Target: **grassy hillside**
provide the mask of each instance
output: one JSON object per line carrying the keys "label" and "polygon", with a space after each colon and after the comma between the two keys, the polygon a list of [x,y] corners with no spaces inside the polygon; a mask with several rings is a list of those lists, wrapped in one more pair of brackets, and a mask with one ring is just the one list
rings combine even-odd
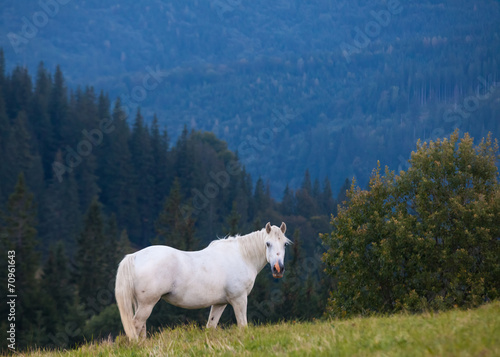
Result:
{"label": "grassy hillside", "polygon": [[448,356],[500,356],[500,341],[497,334],[500,329],[500,302],[495,302],[475,310],[463,311],[457,310],[439,314],[407,315],[396,315],[388,317],[357,318],[343,321],[336,320],[301,323],[285,323],[240,329],[236,327],[214,330],[207,330],[189,326],[170,329],[150,337],[147,341],[137,344],[129,343],[122,335],[114,342],[90,343],[76,350],[51,352],[35,351],[29,356],[138,356],[147,355],[154,356],[177,355],[291,355],[334,355],[351,356],[355,355]]}

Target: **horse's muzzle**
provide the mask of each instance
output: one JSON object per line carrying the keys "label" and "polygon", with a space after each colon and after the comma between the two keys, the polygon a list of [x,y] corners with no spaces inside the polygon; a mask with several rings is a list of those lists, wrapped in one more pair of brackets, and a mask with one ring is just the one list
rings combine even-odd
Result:
{"label": "horse's muzzle", "polygon": [[285,268],[283,264],[282,263],[277,261],[272,267],[272,274],[274,278],[282,278],[284,273]]}

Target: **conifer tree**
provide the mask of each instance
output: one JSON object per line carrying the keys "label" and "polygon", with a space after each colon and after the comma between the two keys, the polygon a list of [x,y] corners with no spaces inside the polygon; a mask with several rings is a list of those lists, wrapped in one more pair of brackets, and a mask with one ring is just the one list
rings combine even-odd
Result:
{"label": "conifer tree", "polygon": [[138,233],[139,245],[145,246],[154,235],[153,222],[152,218],[155,213],[150,205],[154,200],[154,196],[153,158],[151,146],[151,140],[148,128],[139,109],[134,120],[132,133],[130,139],[130,148],[131,158],[134,165],[134,169],[133,186],[137,196],[137,206],[139,217],[139,225],[140,229]]}
{"label": "conifer tree", "polygon": [[302,258],[302,246],[300,236],[300,228],[294,230],[293,235],[293,244],[289,253],[292,258],[287,262],[286,271],[287,271],[284,280],[283,292],[285,300],[283,304],[283,316],[296,316],[296,305],[302,303],[303,299],[300,298],[303,283],[300,278],[300,266],[299,264]]}
{"label": "conifer tree", "polygon": [[28,112],[29,105],[32,99],[32,82],[28,72],[27,68],[17,66],[12,72],[10,77],[9,90],[6,94],[7,115],[11,118],[16,118],[20,111]]}
{"label": "conifer tree", "polygon": [[29,115],[29,118],[37,144],[37,148],[41,157],[45,178],[46,179],[50,179],[52,170],[52,161],[56,152],[54,137],[54,129],[51,122],[48,110],[50,95],[52,88],[52,84],[50,76],[44,67],[43,62],[41,62],[38,68],[37,77],[33,97],[33,101]]}
{"label": "conifer tree", "polygon": [[131,246],[131,244],[126,230],[125,229],[121,231],[117,247],[117,252],[118,262],[122,260],[125,256],[125,255],[133,253],[134,251]]}
{"label": "conifer tree", "polygon": [[337,201],[339,205],[344,205],[344,201],[345,203],[348,199],[347,192],[350,190],[351,186],[351,182],[350,180],[346,178],[337,196],[336,201]]}
{"label": "conifer tree", "polygon": [[0,48],[0,97],[3,97],[4,91],[3,93],[3,89],[5,86],[5,59],[4,55],[3,48]]}
{"label": "conifer tree", "polygon": [[[20,346],[25,346],[33,342],[35,329],[37,325],[36,316],[36,311],[40,309],[40,304],[38,300],[39,284],[36,275],[39,264],[39,254],[36,249],[38,244],[36,225],[38,220],[33,195],[27,188],[23,173],[20,173],[14,191],[9,197],[5,213],[2,218],[3,223],[0,232],[2,251],[11,255],[15,261],[15,285],[7,293],[17,295],[16,302],[16,328],[18,332],[18,341]],[[1,307],[2,316],[7,316],[7,305]],[[2,264],[7,272],[7,258]]]}
{"label": "conifer tree", "polygon": [[119,252],[118,246],[119,234],[116,217],[113,213],[106,223],[104,231],[105,237],[105,241],[103,245],[102,245],[105,250],[105,272],[107,276],[107,281],[114,281],[119,262],[121,258],[118,256]]}
{"label": "conifer tree", "polygon": [[[77,187],[78,183],[73,172],[67,172],[61,183],[55,173],[52,179],[48,181],[48,186],[43,197],[42,202],[45,208],[40,214],[41,219],[40,230],[40,234],[46,246],[49,246],[58,242],[63,242],[70,252],[74,252],[75,248],[75,242],[81,228],[81,216],[79,196]],[[59,150],[56,154],[54,162],[61,163],[62,159],[62,154]]]}
{"label": "conifer tree", "polygon": [[307,169],[304,175],[304,178],[301,187],[304,191],[310,195],[312,194],[312,188],[311,177],[308,169]]}
{"label": "conifer tree", "polygon": [[226,231],[229,236],[234,236],[239,233],[239,226],[241,217],[239,213],[238,212],[238,206],[236,201],[233,201],[232,208],[230,215],[227,217],[226,222]]}
{"label": "conifer tree", "polygon": [[194,234],[194,219],[189,215],[185,218],[180,209],[183,202],[179,180],[175,179],[168,197],[166,198],[163,210],[160,214],[156,223],[157,239],[154,241],[159,244],[164,244],[182,250],[193,250],[197,248],[198,244]]}
{"label": "conifer tree", "polygon": [[[94,134],[83,134],[86,132],[92,132],[100,127],[99,123],[96,96],[92,87],[87,87],[84,91],[79,88],[76,94],[76,102],[71,108],[71,119],[72,123],[71,133],[64,133],[64,139],[70,141],[73,150],[76,150],[80,159],[80,163],[74,168],[75,176],[79,177],[79,198],[81,205],[81,212],[85,211],[90,204],[94,197],[100,194],[101,190],[98,184],[98,178],[97,174],[98,164],[98,155],[95,154],[99,149],[104,139],[104,134],[100,133],[103,137],[99,139],[88,139]],[[79,146],[85,142],[85,146]]]}
{"label": "conifer tree", "polygon": [[319,198],[319,204],[321,208],[322,213],[328,215],[329,218],[332,215],[336,215],[336,205],[335,201],[333,197],[333,193],[331,187],[330,180],[327,178],[325,178],[323,190]]}
{"label": "conifer tree", "polygon": [[126,121],[125,114],[121,108],[121,100],[118,98],[115,103],[112,116],[112,131],[103,142],[101,153],[98,158],[98,178],[99,186],[102,190],[101,199],[107,212],[116,212],[118,226],[125,228],[134,235],[138,239],[140,231],[136,200],[136,193],[134,185],[134,168],[129,147],[130,129]]}
{"label": "conifer tree", "polygon": [[6,159],[0,160],[0,184],[0,202],[6,201],[9,192],[8,192],[6,183],[10,181],[10,177],[8,173],[8,169],[9,163],[7,159],[7,141],[10,135],[10,123],[8,118],[6,112],[4,97],[2,92],[2,88],[0,88],[0,151],[0,157],[4,158]]}
{"label": "conifer tree", "polygon": [[254,193],[255,208],[257,212],[257,214],[265,212],[270,206],[270,198],[268,189],[265,184],[262,178],[260,176],[256,183]]}
{"label": "conifer tree", "polygon": [[14,186],[17,175],[22,171],[26,176],[26,180],[30,187],[36,195],[40,194],[43,188],[43,170],[40,157],[33,148],[32,141],[32,137],[29,132],[29,127],[27,115],[25,111],[21,110],[11,125],[9,135],[5,144],[5,150],[8,154],[5,159],[7,172],[5,186]]}
{"label": "conifer tree", "polygon": [[295,212],[296,207],[295,206],[295,197],[293,191],[290,189],[288,183],[284,191],[283,198],[281,203],[281,207],[280,211],[285,215],[293,215]]}
{"label": "conifer tree", "polygon": [[105,306],[96,302],[96,297],[100,289],[106,289],[109,283],[108,276],[106,270],[106,254],[107,246],[106,237],[104,231],[104,223],[101,211],[101,205],[96,196],[92,201],[86,213],[84,220],[83,229],[77,241],[77,250],[75,258],[75,264],[74,279],[78,290],[79,300],[86,309],[88,318],[89,317],[100,312]]}
{"label": "conifer tree", "polygon": [[59,66],[57,66],[54,76],[54,80],[51,92],[48,106],[48,110],[54,133],[55,147],[61,148],[67,139],[67,135],[71,128],[67,120],[68,116],[68,104],[67,93],[62,72]]}
{"label": "conifer tree", "polygon": [[320,200],[321,190],[320,184],[318,179],[316,178],[314,181],[311,193],[312,198],[316,201]]}
{"label": "conifer tree", "polygon": [[162,205],[162,198],[166,195],[170,181],[168,165],[168,153],[169,139],[166,130],[161,133],[159,128],[158,119],[155,114],[153,120],[151,127],[151,147],[153,159],[152,174],[154,182],[154,195],[153,193],[154,200],[152,203],[153,207],[152,208],[155,215],[161,211]]}
{"label": "conifer tree", "polygon": [[[58,242],[55,246],[50,249],[47,261],[45,264],[43,271],[42,283],[43,295],[47,300],[45,304],[44,315],[44,320],[46,327],[46,332],[47,336],[56,336],[59,334],[65,334],[65,328],[72,319],[69,317],[77,313],[72,309],[75,303],[76,293],[74,286],[71,282],[71,278],[68,259],[62,242]],[[53,344],[49,337],[46,343]],[[59,347],[66,347],[67,343],[57,346]]]}
{"label": "conifer tree", "polygon": [[[173,172],[175,176],[183,179],[183,186],[188,187],[197,187],[192,183],[194,183],[193,172],[195,171],[194,164],[194,156],[192,148],[190,144],[190,140],[189,131],[185,125],[182,132],[177,142],[173,151]],[[187,188],[182,187],[182,193],[185,197],[189,197],[191,193]]]}

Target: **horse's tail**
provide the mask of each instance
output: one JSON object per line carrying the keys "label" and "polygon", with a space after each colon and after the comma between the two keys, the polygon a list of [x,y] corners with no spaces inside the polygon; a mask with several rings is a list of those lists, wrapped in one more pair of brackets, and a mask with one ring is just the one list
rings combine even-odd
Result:
{"label": "horse's tail", "polygon": [[135,293],[135,289],[134,282],[135,278],[134,259],[133,255],[128,255],[120,262],[117,272],[115,288],[115,295],[121,318],[122,323],[126,334],[130,339],[137,339],[138,335],[133,320],[134,314],[134,310],[137,310],[137,299]]}

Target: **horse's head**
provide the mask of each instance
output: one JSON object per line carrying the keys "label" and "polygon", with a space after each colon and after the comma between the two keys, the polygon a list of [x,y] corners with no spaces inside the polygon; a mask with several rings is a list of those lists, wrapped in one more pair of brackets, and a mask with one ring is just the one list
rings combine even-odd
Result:
{"label": "horse's head", "polygon": [[286,229],[286,225],[283,221],[280,228],[276,226],[272,226],[268,222],[265,228],[267,234],[265,242],[266,242],[266,258],[271,267],[272,273],[274,278],[279,278],[283,277],[284,270],[285,246],[291,242],[285,235]]}

